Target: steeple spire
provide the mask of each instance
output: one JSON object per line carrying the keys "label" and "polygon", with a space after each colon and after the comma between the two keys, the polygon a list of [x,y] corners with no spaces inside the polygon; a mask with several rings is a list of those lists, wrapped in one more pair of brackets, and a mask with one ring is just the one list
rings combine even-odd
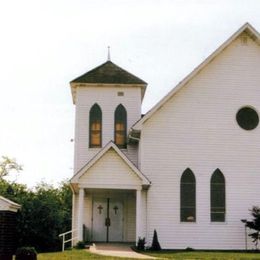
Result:
{"label": "steeple spire", "polygon": [[107,60],[110,61],[111,60],[110,55],[110,46],[108,46],[108,53]]}

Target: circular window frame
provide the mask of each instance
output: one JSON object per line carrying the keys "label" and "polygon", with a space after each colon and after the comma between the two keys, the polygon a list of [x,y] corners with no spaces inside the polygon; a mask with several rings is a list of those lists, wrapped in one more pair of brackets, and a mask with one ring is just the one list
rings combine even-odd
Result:
{"label": "circular window frame", "polygon": [[[235,117],[237,125],[242,129],[246,131],[250,131],[254,130],[258,127],[260,120],[259,114],[258,110],[254,107],[249,105],[245,105],[243,106],[238,109]],[[257,118],[257,122],[255,122],[253,128],[252,126],[248,127],[244,125],[242,124],[244,123],[238,122],[241,120],[238,120],[238,116],[242,109],[248,109],[248,108],[252,110],[256,114]]]}

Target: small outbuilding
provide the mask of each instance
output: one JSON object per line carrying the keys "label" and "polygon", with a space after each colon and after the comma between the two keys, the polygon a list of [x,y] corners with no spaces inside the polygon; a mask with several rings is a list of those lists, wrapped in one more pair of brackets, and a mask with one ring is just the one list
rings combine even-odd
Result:
{"label": "small outbuilding", "polygon": [[16,223],[16,218],[17,212],[21,207],[20,205],[8,199],[1,196],[0,197],[0,259],[7,260],[12,259],[12,256],[15,252],[17,244]]}

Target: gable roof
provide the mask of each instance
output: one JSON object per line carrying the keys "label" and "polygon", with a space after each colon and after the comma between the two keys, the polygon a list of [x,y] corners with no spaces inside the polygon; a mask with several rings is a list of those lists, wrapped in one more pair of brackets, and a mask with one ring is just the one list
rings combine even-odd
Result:
{"label": "gable roof", "polygon": [[142,173],[141,172],[127,157],[111,140],[106,146],[102,149],[85,165],[71,178],[70,182],[73,183],[77,183],[80,177],[91,167],[97,162],[98,162],[101,157],[107,152],[111,149],[113,149],[119,156],[132,170],[141,180],[142,181],[142,185],[148,185],[148,187],[151,183],[147,177]]}
{"label": "gable roof", "polygon": [[75,105],[77,87],[85,87],[92,86],[99,87],[110,86],[112,85],[118,87],[122,86],[131,87],[141,87],[141,98],[143,99],[146,89],[147,83],[141,79],[137,77],[108,60],[108,61],[93,69],[73,80],[70,83],[73,102]]}
{"label": "gable roof", "polygon": [[191,80],[206,66],[220,53],[227,47],[240,35],[245,32],[256,42],[260,45],[260,34],[253,27],[253,26],[248,23],[246,23],[229,38],[207,58],[198,66],[187,76],[181,81],[164,97],[151,109],[138,121],[132,126],[132,129],[137,130],[141,130],[142,124],[144,123],[158,110],[170,99],[184,86]]}
{"label": "gable roof", "polygon": [[93,69],[84,74],[77,78],[71,81],[71,83],[92,83],[111,84],[142,84],[146,85],[148,84],[144,81],[125,70],[115,64],[109,60],[108,61]]}

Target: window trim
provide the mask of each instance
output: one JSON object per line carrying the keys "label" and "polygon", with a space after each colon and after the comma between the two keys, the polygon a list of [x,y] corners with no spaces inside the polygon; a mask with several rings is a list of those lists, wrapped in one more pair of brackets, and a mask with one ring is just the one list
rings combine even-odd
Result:
{"label": "window trim", "polygon": [[[91,108],[89,112],[89,148],[101,148],[102,146],[102,111],[100,106],[96,103],[91,107]],[[92,136],[93,132],[96,132],[100,134],[99,144],[97,145],[92,144]],[[100,121],[100,130],[93,130],[91,129],[92,125],[95,121]],[[99,113],[98,116],[93,113],[97,112]]]}
{"label": "window trim", "polygon": [[[114,114],[114,143],[121,149],[126,149],[127,147],[127,111],[125,107],[121,104],[119,104],[116,108]],[[122,124],[124,127],[124,129],[122,130],[116,130],[116,125],[119,121],[120,122],[118,118],[118,113],[122,113],[122,115],[119,115],[123,117]],[[116,137],[118,133],[122,135],[124,139],[124,144],[118,144],[116,141]]]}
{"label": "window trim", "polygon": [[[260,121],[259,111],[254,107],[250,105],[246,105],[242,106],[237,110],[235,118],[237,125],[242,129],[246,131],[252,131],[256,129],[259,125]],[[252,110],[256,113],[258,122],[256,123],[254,127],[247,127],[241,126],[241,122],[240,124],[238,117],[239,115],[239,111],[240,113],[242,109],[245,109],[248,108]]]}
{"label": "window trim", "polygon": [[[182,173],[180,181],[180,222],[183,223],[196,223],[197,219],[196,212],[197,214],[196,191],[196,178],[193,172],[190,168],[188,168]],[[182,205],[183,203],[183,197],[184,191],[187,195],[187,191],[186,193],[184,189],[183,191],[183,185],[184,183],[189,184],[193,184],[194,186],[194,196],[193,200],[194,204],[194,207],[186,207]],[[182,218],[183,213],[182,210],[186,208],[190,208],[194,210],[194,220],[186,220]],[[186,174],[192,174],[193,181],[191,182],[183,182],[183,178],[184,178]]]}
{"label": "window trim", "polygon": [[[221,170],[217,168],[212,174],[210,180],[210,222],[213,223],[226,223],[226,182],[225,177]],[[212,204],[212,195],[213,191],[212,187],[213,181],[212,183],[213,178],[218,174],[221,174],[221,177],[223,177],[223,183],[217,183],[224,186],[224,202],[223,200],[224,206],[217,208],[223,208],[224,210],[223,212],[222,210],[223,216],[223,220],[214,220],[212,214],[215,213],[211,210],[213,209]],[[213,207],[216,208],[218,207]]]}

